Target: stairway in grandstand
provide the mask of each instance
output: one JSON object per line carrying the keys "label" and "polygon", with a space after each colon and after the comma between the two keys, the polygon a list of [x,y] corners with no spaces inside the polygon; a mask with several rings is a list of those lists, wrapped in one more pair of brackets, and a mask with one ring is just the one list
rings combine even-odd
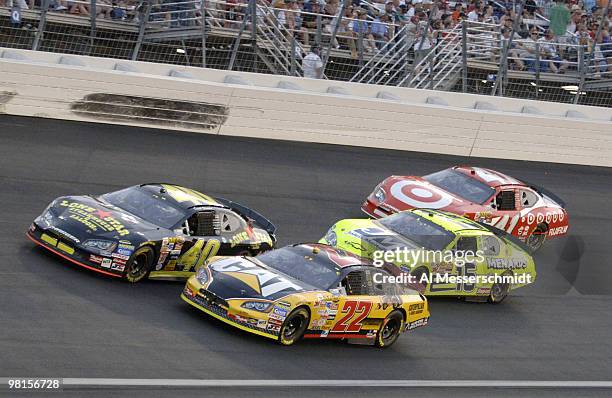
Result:
{"label": "stairway in grandstand", "polygon": [[[189,0],[178,4],[185,8],[178,10],[170,10],[164,9],[164,4],[153,5],[146,16],[147,22],[141,34],[143,43],[188,40],[197,40],[203,36],[202,27],[203,13],[207,31],[214,31],[216,35],[226,36],[238,53],[247,54],[253,54],[264,65],[268,72],[272,74],[302,76],[301,57],[304,52],[299,42],[291,39],[292,35],[279,21],[274,10],[263,1],[259,0],[244,7],[239,19],[233,23],[231,28],[225,27],[227,11],[223,8],[227,2],[211,0],[206,2],[206,8],[202,8],[197,0]],[[240,62],[233,58],[230,62],[231,68]],[[257,17],[253,19],[253,9]]]}
{"label": "stairway in grandstand", "polygon": [[421,60],[418,64],[414,65],[414,52],[412,47],[418,47],[419,43],[417,39],[415,44],[414,36],[409,34],[407,25],[399,30],[358,72],[351,80],[355,82],[386,85],[443,90],[450,90],[461,77],[462,67],[462,50],[461,37],[462,33],[461,24],[449,31],[437,42],[426,57]]}

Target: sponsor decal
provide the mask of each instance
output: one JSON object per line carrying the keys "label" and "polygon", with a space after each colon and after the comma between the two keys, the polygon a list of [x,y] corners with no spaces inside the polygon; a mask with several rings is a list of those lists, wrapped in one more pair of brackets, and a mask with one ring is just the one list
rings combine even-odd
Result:
{"label": "sponsor decal", "polygon": [[128,260],[129,258],[129,256],[118,253],[112,253],[111,256],[112,257],[124,260]]}
{"label": "sponsor decal", "polygon": [[275,306],[273,309],[273,313],[278,315],[284,318],[288,315],[288,311],[285,309],[281,307]]}
{"label": "sponsor decal", "polygon": [[567,226],[563,226],[550,229],[548,233],[548,237],[549,235],[550,237],[559,235],[564,234],[567,232],[568,226],[566,225]]}
{"label": "sponsor decal", "polygon": [[258,320],[257,323],[257,327],[263,329],[265,329],[268,323],[266,320]]}
{"label": "sponsor decal", "polygon": [[418,314],[423,312],[424,307],[424,303],[417,303],[415,304],[411,304],[409,307],[409,315],[413,315]]}
{"label": "sponsor decal", "polygon": [[125,268],[125,264],[120,264],[116,262],[113,262],[110,269],[115,270],[122,272]]}
{"label": "sponsor decal", "polygon": [[98,256],[92,254],[91,256],[90,254],[89,261],[90,261],[94,263],[101,264],[104,259],[102,257]]}
{"label": "sponsor decal", "polygon": [[129,257],[133,252],[133,250],[121,248],[118,248],[116,252],[117,254]]}
{"label": "sponsor decal", "polygon": [[453,201],[453,197],[446,192],[440,189],[435,186],[424,181],[412,181],[402,180],[394,183],[390,189],[390,194],[397,200],[415,208],[419,208],[440,209],[449,206]]}
{"label": "sponsor decal", "polygon": [[406,330],[410,330],[423,326],[427,325],[428,321],[428,318],[423,318],[413,322],[407,323],[405,329]]}
{"label": "sponsor decal", "polygon": [[114,218],[112,212],[99,209],[77,202],[73,202],[63,199],[59,206],[66,207],[70,218],[84,225],[93,231],[117,232],[121,236],[129,235],[129,232],[120,221]]}
{"label": "sponsor decal", "polygon": [[284,316],[282,316],[272,312],[272,313],[269,314],[269,318],[272,320],[277,320],[282,322],[286,317]]}
{"label": "sponsor decal", "polygon": [[80,240],[75,237],[71,234],[61,229],[54,226],[51,226],[48,228],[56,232],[64,237],[77,243],[80,243]]}
{"label": "sponsor decal", "polygon": [[110,267],[112,263],[112,259],[108,258],[104,258],[101,263],[101,267],[106,268],[110,268]]}
{"label": "sponsor decal", "polygon": [[491,258],[487,257],[487,267],[491,269],[522,269],[527,268],[527,263],[524,259],[508,258]]}
{"label": "sponsor decal", "polygon": [[487,287],[481,287],[477,289],[476,294],[479,295],[486,295],[490,294],[491,289]]}
{"label": "sponsor decal", "polygon": [[266,329],[269,331],[278,333],[280,330],[281,325],[271,324],[273,323],[268,323]]}

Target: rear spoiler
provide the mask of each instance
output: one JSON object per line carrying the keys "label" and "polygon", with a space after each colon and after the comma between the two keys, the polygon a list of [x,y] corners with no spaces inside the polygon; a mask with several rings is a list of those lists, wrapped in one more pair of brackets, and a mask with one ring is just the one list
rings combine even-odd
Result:
{"label": "rear spoiler", "polygon": [[227,199],[215,197],[214,199],[223,205],[239,213],[243,216],[248,218],[254,221],[256,225],[260,227],[270,234],[273,238],[276,230],[276,226],[269,220],[259,213],[241,204],[232,201]]}
{"label": "rear spoiler", "polygon": [[516,245],[520,248],[526,252],[531,255],[531,250],[523,241],[501,229],[495,227],[478,221],[472,220],[478,224],[494,234],[498,237],[509,241]]}
{"label": "rear spoiler", "polygon": [[548,197],[565,209],[566,205],[566,204],[563,200],[553,193],[548,190],[544,188],[526,181],[522,180],[524,183],[539,193],[544,195]]}

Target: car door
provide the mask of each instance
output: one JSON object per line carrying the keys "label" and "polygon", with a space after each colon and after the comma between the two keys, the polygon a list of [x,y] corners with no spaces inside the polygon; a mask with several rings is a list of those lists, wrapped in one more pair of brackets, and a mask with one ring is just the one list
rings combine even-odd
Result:
{"label": "car door", "polygon": [[366,321],[375,307],[375,303],[371,294],[372,282],[372,277],[365,267],[355,269],[348,272],[341,281],[341,285],[347,293],[339,299],[337,313],[335,316],[333,325],[329,331],[329,337],[336,338],[358,338],[367,334],[370,330],[377,329]]}
{"label": "car door", "polygon": [[[476,275],[476,263],[471,261],[470,262],[462,261],[467,253],[476,253],[478,249],[478,242],[476,236],[462,235],[458,235],[454,243],[450,244],[447,250],[452,250],[454,253],[455,261],[432,265],[432,273],[430,282],[427,287],[427,293],[433,295],[448,295],[449,293],[461,295],[466,294],[472,294],[476,287],[474,283],[466,283],[460,278]],[[443,272],[437,270],[437,266],[444,266]],[[440,274],[440,278],[436,277],[436,272]]]}

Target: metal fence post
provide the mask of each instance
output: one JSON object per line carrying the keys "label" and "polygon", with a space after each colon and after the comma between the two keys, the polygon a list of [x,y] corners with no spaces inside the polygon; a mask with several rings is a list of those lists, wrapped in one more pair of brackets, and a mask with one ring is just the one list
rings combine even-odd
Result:
{"label": "metal fence post", "polygon": [[[244,17],[239,29],[238,35],[237,36],[232,47],[230,61],[228,66],[228,70],[233,70],[237,55],[238,50],[240,45],[241,38],[243,33],[246,28],[247,23],[250,19],[251,21],[255,20],[250,15],[253,11],[252,4],[255,1],[249,0],[249,4],[247,9],[247,13]],[[251,35],[257,32],[252,30]],[[254,53],[256,50],[254,47]],[[255,39],[252,41],[255,42]]]}
{"label": "metal fence post", "polygon": [[535,85],[536,93],[536,98],[538,98],[539,94],[537,93],[539,93],[538,89],[540,88],[540,69],[541,65],[540,54],[540,45],[541,44],[536,41],[536,87]]}
{"label": "metal fence post", "polygon": [[206,4],[207,0],[201,0],[200,3],[200,9],[202,29],[202,35],[201,39],[202,49],[202,67],[206,69],[206,35],[207,37],[206,28]]}
{"label": "metal fence post", "polygon": [[[331,49],[336,38],[339,27],[340,26],[346,5],[349,0],[343,0],[337,19],[337,21],[333,29],[327,51],[324,56],[322,70],[325,75],[325,69],[331,53]],[[335,17],[332,17],[332,21],[333,21]]]}
{"label": "metal fence post", "polygon": [[[519,23],[519,17],[515,18],[511,32],[511,35],[508,41],[507,45],[503,50],[497,75],[491,93],[493,96],[497,94],[498,88],[501,84],[503,79],[502,75],[506,69],[507,63],[508,53],[511,46],[512,46],[514,37],[518,29]],[[523,11],[523,1],[519,5],[519,10],[516,15],[522,15]]]}
{"label": "metal fence post", "polygon": [[316,19],[316,27],[315,44],[319,45],[321,44],[322,36],[322,18],[321,14],[317,14]]}
{"label": "metal fence post", "polygon": [[97,5],[97,1],[95,0],[90,0],[90,42],[89,53],[91,53],[92,49],[93,49],[96,35],[96,27]]}
{"label": "metal fence post", "polygon": [[46,19],[48,8],[48,0],[42,0],[42,7],[41,14],[39,22],[33,43],[32,50],[38,50],[41,41],[43,37],[44,30],[46,25]]}
{"label": "metal fence post", "polygon": [[363,33],[359,27],[358,32],[357,48],[359,64],[362,65],[364,62],[364,54],[363,37]]}
{"label": "metal fence post", "polygon": [[462,92],[465,93],[467,92],[468,75],[467,56],[467,21],[463,19],[462,24],[462,81]]}
{"label": "metal fence post", "polygon": [[296,62],[296,40],[294,35],[292,35],[291,40],[291,44],[290,65],[290,75],[295,77],[296,73],[296,67],[297,69]]}
{"label": "metal fence post", "polygon": [[139,31],[138,38],[131,56],[131,60],[136,61],[138,57],[144,38],[146,28],[146,24],[149,18],[151,9],[151,5],[145,0],[140,3],[139,10]]}

